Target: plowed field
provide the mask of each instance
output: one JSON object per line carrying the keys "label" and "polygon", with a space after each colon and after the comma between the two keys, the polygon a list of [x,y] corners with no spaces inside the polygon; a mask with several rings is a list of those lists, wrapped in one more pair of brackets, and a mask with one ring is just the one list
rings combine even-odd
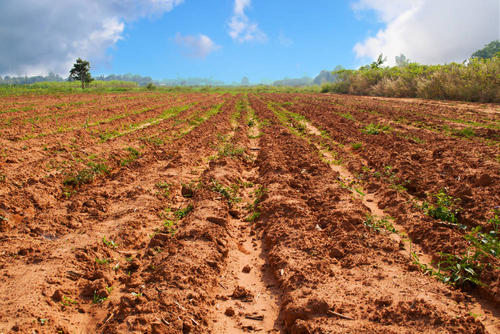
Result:
{"label": "plowed field", "polygon": [[500,269],[498,236],[500,219],[500,106],[315,94],[239,93],[140,93],[0,97],[0,321],[0,333],[436,333],[500,333]]}

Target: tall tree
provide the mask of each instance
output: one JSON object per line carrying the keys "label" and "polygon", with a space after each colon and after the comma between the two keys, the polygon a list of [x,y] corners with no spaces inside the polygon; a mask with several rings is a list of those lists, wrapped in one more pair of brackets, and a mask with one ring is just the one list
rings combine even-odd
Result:
{"label": "tall tree", "polygon": [[82,89],[84,89],[86,84],[90,83],[93,80],[90,73],[90,65],[88,61],[83,60],[80,58],[78,58],[70,71],[70,79],[75,80],[81,81]]}
{"label": "tall tree", "polygon": [[486,45],[483,49],[479,50],[472,54],[472,58],[481,58],[485,59],[494,57],[496,55],[500,52],[500,42],[499,40],[495,40]]}

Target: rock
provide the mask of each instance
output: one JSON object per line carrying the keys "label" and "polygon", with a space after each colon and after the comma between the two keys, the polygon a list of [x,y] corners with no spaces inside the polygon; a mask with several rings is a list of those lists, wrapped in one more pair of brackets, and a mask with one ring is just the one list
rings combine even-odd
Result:
{"label": "rock", "polygon": [[235,312],[233,308],[232,307],[228,307],[227,309],[226,307],[225,314],[226,316],[230,317],[234,316]]}
{"label": "rock", "polygon": [[252,268],[248,265],[245,265],[242,270],[243,273],[250,273],[251,269]]}
{"label": "rock", "polygon": [[224,227],[227,225],[227,220],[223,218],[217,217],[208,217],[207,220],[208,221],[210,222],[218,225]]}
{"label": "rock", "polygon": [[236,286],[231,296],[231,297],[235,299],[239,299],[243,301],[247,301],[248,302],[253,300],[253,294],[249,291],[243,287],[239,286]]}
{"label": "rock", "polygon": [[488,186],[492,184],[493,180],[488,174],[482,174],[476,182],[476,185],[479,186],[483,187]]}
{"label": "rock", "polygon": [[329,253],[330,257],[338,259],[340,259],[344,257],[344,255],[343,251],[335,247],[332,247]]}
{"label": "rock", "polygon": [[63,296],[64,296],[63,292],[59,289],[57,289],[53,294],[51,298],[52,298],[53,301],[58,302],[62,301]]}

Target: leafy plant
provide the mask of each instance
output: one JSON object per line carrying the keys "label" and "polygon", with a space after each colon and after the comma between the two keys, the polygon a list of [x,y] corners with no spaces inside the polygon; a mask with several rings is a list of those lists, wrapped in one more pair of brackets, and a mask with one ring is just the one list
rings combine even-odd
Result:
{"label": "leafy plant", "polygon": [[67,296],[63,296],[61,303],[62,305],[67,307],[72,305],[73,304],[78,304],[78,302],[74,300]]}
{"label": "leafy plant", "polygon": [[106,236],[103,236],[102,240],[105,245],[111,248],[116,248],[118,247],[116,243],[112,240],[107,240]]}
{"label": "leafy plant", "polygon": [[161,190],[162,192],[163,190],[163,196],[165,197],[169,197],[170,195],[170,190],[171,184],[170,184],[166,182],[158,182],[155,186]]}
{"label": "leafy plant", "polygon": [[425,202],[421,205],[426,214],[436,219],[449,222],[453,224],[457,224],[457,215],[461,209],[457,206],[460,200],[452,197],[447,194],[443,188],[438,193],[433,195],[436,201],[435,205]]}
{"label": "leafy plant", "polygon": [[388,232],[397,233],[397,231],[392,224],[386,217],[378,219],[372,215],[368,214],[364,222],[364,225],[368,227],[377,232],[388,231]]}
{"label": "leafy plant", "polygon": [[361,149],[363,147],[362,143],[354,143],[351,145],[352,149],[357,150]]}
{"label": "leafy plant", "polygon": [[78,187],[84,184],[88,184],[94,181],[96,176],[105,174],[109,174],[109,168],[103,163],[95,163],[91,161],[87,164],[88,168],[86,168],[73,175],[69,176],[62,181],[65,186]]}
{"label": "leafy plant", "polygon": [[140,157],[141,153],[139,151],[132,147],[128,147],[126,150],[129,152],[129,156],[121,161],[121,165],[124,166],[126,166],[132,162],[136,160]]}
{"label": "leafy plant", "polygon": [[92,303],[94,304],[98,304],[102,303],[107,300],[107,297],[100,296],[97,292],[98,291],[94,291],[93,295],[93,299]]}
{"label": "leafy plant", "polygon": [[365,128],[361,131],[364,133],[372,135],[377,135],[379,134],[390,130],[390,127],[386,125],[376,124],[371,123],[364,127]]}
{"label": "leafy plant", "polygon": [[182,219],[188,215],[194,208],[192,204],[189,204],[186,208],[182,209],[180,209],[174,212],[174,214],[178,219]]}
{"label": "leafy plant", "polygon": [[105,258],[101,259],[100,259],[96,257],[95,260],[96,263],[100,265],[108,264],[109,262],[109,260]]}

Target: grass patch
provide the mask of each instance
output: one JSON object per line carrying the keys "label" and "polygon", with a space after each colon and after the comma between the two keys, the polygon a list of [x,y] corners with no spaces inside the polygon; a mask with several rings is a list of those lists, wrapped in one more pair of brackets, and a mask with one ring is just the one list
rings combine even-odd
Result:
{"label": "grass patch", "polygon": [[385,125],[370,123],[361,130],[363,133],[371,135],[377,135],[385,132],[390,131],[391,128],[389,126]]}

